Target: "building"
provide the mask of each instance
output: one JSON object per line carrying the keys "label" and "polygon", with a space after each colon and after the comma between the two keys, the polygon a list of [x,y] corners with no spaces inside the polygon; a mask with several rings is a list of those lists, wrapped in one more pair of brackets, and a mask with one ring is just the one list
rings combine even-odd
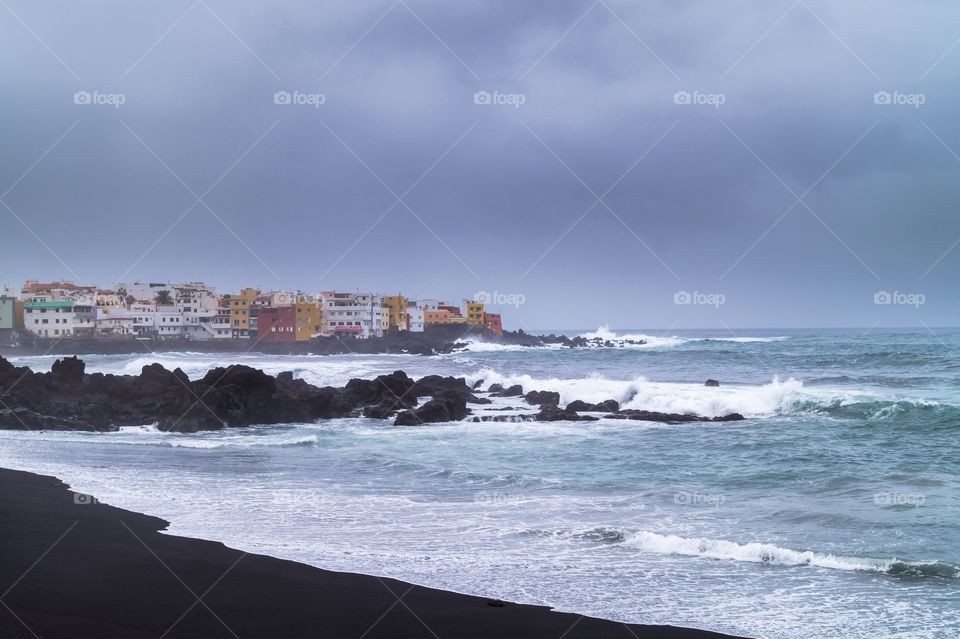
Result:
{"label": "building", "polygon": [[424,322],[425,326],[450,323],[451,312],[446,309],[436,309],[426,308],[423,310],[424,318]]}
{"label": "building", "polygon": [[[328,335],[349,334],[361,337],[379,336],[383,334],[383,296],[371,293],[348,293],[327,291],[320,294],[321,306],[321,332]],[[389,314],[386,321],[389,323]]]}
{"label": "building", "polygon": [[300,342],[307,341],[321,332],[321,311],[319,303],[315,301],[309,300],[304,296],[298,295],[298,300],[295,307],[296,311],[296,329],[295,331],[296,341]]}
{"label": "building", "polygon": [[70,282],[41,283],[31,279],[25,283],[21,290],[21,296],[23,303],[23,329],[37,336],[56,338],[84,336],[94,336],[95,329],[97,286],[78,286]]}
{"label": "building", "polygon": [[224,306],[229,309],[232,335],[233,339],[248,339],[251,337],[250,330],[250,314],[251,308],[261,294],[258,289],[246,288],[237,294],[230,294],[224,295],[223,302]]}
{"label": "building", "polygon": [[95,331],[97,335],[109,336],[116,335],[134,335],[134,318],[129,309],[125,307],[120,308],[112,307],[104,307],[96,306]]}
{"label": "building", "polygon": [[202,330],[195,338],[201,340],[220,339],[231,339],[233,336],[231,325],[231,317],[229,308],[222,307],[217,309],[216,313],[212,315],[199,317],[199,325]]}
{"label": "building", "polygon": [[466,314],[467,323],[475,325],[484,325],[484,304],[485,303],[471,300],[465,300]]}
{"label": "building", "polygon": [[16,314],[17,310],[16,299],[10,296],[2,295],[0,298],[0,330],[13,330],[16,326]]}
{"label": "building", "polygon": [[95,328],[95,305],[90,302],[68,300],[47,300],[39,299],[24,302],[24,329],[29,332],[39,337],[50,337],[55,338],[85,336],[93,336]]}
{"label": "building", "polygon": [[22,300],[15,300],[15,309],[14,328],[18,330],[22,330],[25,328],[24,323],[24,309]]}
{"label": "building", "polygon": [[453,313],[449,307],[442,307],[436,310],[428,309],[423,309],[423,314],[424,318],[423,323],[425,326],[442,324],[462,324],[467,322],[467,319],[458,313]]}
{"label": "building", "polygon": [[36,301],[40,299],[49,300],[63,300],[70,299],[87,301],[95,304],[97,287],[93,286],[79,286],[69,281],[59,281],[47,283],[43,283],[36,280],[27,280],[21,290],[21,299],[25,301]]}
{"label": "building", "polygon": [[383,297],[383,303],[384,307],[388,308],[388,328],[395,328],[406,331],[409,326],[408,310],[409,304],[406,298],[399,294],[397,295]]}
{"label": "building", "polygon": [[408,330],[411,332],[423,332],[424,328],[424,309],[416,304],[412,304],[408,306]]}
{"label": "building", "polygon": [[294,342],[297,338],[297,306],[282,306],[274,307],[263,305],[257,311],[257,339],[264,341],[281,341]]}
{"label": "building", "polygon": [[484,313],[484,326],[497,336],[502,336],[503,334],[501,315],[497,313]]}

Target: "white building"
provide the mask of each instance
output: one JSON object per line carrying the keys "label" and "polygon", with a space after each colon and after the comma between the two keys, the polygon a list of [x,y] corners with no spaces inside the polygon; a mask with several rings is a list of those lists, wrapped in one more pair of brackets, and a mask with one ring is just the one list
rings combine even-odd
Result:
{"label": "white building", "polygon": [[[229,311],[220,308],[215,289],[199,281],[183,284],[134,282],[118,284],[117,291],[126,298],[136,300],[129,308],[133,332],[141,337],[182,338],[197,340],[227,339],[231,336],[229,328]],[[170,299],[168,304],[156,304],[161,295]]]}
{"label": "white building", "polygon": [[389,323],[389,316],[384,314],[383,295],[368,293],[348,293],[327,291],[320,294],[321,308],[321,333],[330,335],[335,334],[352,334],[359,337],[382,336]]}
{"label": "white building", "polygon": [[409,332],[424,332],[424,308],[416,304],[411,304],[408,304],[407,315],[408,313]]}
{"label": "white building", "polygon": [[441,305],[445,303],[437,299],[422,299],[417,301],[417,306],[423,310],[438,310]]}
{"label": "white building", "polygon": [[134,335],[134,322],[129,310],[125,308],[111,307],[104,307],[98,306],[96,310],[95,324],[96,328],[96,333],[100,335]]}
{"label": "white building", "polygon": [[46,284],[28,280],[20,291],[24,309],[24,329],[37,336],[55,338],[85,336],[93,336],[95,328],[97,287],[75,285],[69,282],[58,282]]}
{"label": "white building", "polygon": [[85,301],[36,299],[24,302],[24,329],[37,336],[56,338],[64,337],[93,336],[95,323],[95,304]]}

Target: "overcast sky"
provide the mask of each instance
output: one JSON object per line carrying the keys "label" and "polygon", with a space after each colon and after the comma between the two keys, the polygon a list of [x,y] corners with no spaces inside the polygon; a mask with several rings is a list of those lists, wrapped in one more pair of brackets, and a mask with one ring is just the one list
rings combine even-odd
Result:
{"label": "overcast sky", "polygon": [[614,0],[329,2],[196,0],[39,3],[5,0],[0,3],[0,123],[0,287],[32,279],[64,278],[106,286],[125,280],[205,280],[224,292],[240,288],[359,289],[459,300],[482,291],[503,302],[504,324],[513,328],[634,327],[955,326],[960,312],[960,118],[960,5],[938,1],[895,2]]}

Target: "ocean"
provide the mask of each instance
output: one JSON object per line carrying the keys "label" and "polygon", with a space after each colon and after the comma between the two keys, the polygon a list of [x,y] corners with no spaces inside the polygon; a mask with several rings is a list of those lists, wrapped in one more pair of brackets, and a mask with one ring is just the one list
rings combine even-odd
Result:
{"label": "ocean", "polygon": [[[196,378],[215,366],[237,361],[275,373],[287,370],[311,383],[331,386],[400,369],[415,377],[433,373],[559,392],[562,402],[616,399],[629,408],[714,415],[739,412],[747,418],[741,422],[665,424],[612,420],[572,423],[452,423],[400,428],[372,419],[345,419],[194,434],[167,434],[143,424],[112,433],[0,432],[0,466],[51,474],[113,505],[169,519],[171,534],[218,540],[237,548],[332,569],[394,577],[426,586],[528,603],[623,621],[686,626],[764,638],[853,637],[960,637],[960,329],[874,330],[613,331],[603,328],[587,336],[645,339],[648,344],[616,348],[529,348],[475,343],[450,355],[294,356],[168,353],[151,356],[85,356],[87,371],[135,374],[154,360]],[[54,357],[17,357],[12,362],[48,370]],[[514,397],[484,409],[524,406]],[[721,381],[717,388],[703,386],[708,377]]]}

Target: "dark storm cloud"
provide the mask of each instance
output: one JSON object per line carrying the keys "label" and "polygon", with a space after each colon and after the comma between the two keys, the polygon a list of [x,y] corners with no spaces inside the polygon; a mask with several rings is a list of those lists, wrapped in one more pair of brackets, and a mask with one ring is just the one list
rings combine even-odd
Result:
{"label": "dark storm cloud", "polygon": [[[0,192],[26,174],[3,198],[0,223],[4,244],[0,281],[15,286],[26,277],[69,277],[110,285],[120,277],[206,279],[221,287],[369,288],[459,299],[480,290],[524,294],[524,307],[502,309],[512,326],[689,326],[957,324],[955,286],[960,246],[930,268],[960,235],[957,204],[960,136],[957,124],[957,9],[939,1],[884,6],[818,2],[535,2],[233,3],[209,1],[158,4],[109,2],[53,7],[15,1],[0,9],[3,145]],[[881,290],[925,293],[922,309],[872,304]],[[724,294],[722,307],[673,304],[679,291]],[[73,104],[76,91],[123,95],[120,107]],[[522,106],[473,104],[478,90],[522,95]],[[323,94],[323,105],[273,103],[277,91]],[[874,104],[876,91],[905,100],[921,94],[925,104]],[[677,91],[705,100],[724,104],[675,104]]]}

